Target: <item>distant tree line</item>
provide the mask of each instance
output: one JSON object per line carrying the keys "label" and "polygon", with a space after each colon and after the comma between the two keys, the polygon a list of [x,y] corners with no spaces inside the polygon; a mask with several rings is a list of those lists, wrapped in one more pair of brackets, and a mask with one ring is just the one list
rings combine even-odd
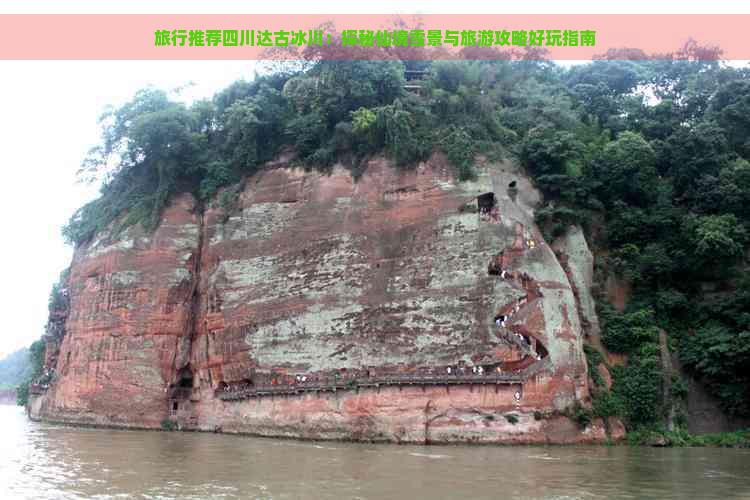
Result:
{"label": "distant tree line", "polygon": [[31,372],[31,367],[29,357],[29,349],[24,347],[8,355],[0,361],[0,389],[15,389],[22,382],[28,378]]}

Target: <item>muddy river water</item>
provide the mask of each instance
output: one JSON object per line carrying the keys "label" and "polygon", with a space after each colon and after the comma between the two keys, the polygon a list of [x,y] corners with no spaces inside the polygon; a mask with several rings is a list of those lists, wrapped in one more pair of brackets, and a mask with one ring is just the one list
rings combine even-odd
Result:
{"label": "muddy river water", "polygon": [[655,498],[727,499],[750,498],[750,450],[713,449],[703,448],[663,449],[636,447],[532,447],[408,446],[296,441],[213,434],[86,429],[30,422],[19,407],[0,406],[0,451],[0,499],[146,498],[371,499],[506,499],[523,498],[542,499]]}

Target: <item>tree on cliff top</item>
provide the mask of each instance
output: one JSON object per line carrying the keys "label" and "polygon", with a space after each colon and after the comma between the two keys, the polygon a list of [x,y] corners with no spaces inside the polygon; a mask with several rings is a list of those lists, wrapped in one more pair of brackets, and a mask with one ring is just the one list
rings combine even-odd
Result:
{"label": "tree on cliff top", "polygon": [[102,144],[90,151],[84,162],[80,173],[88,178],[102,180],[101,196],[78,210],[62,232],[67,241],[79,243],[90,239],[123,213],[128,212],[130,219],[124,222],[140,222],[148,229],[154,228],[164,207],[171,196],[205,164],[210,151],[205,131],[201,131],[201,108],[191,109],[170,100],[164,91],[145,89],[137,93],[133,100],[116,110],[109,110],[100,119],[103,129]]}

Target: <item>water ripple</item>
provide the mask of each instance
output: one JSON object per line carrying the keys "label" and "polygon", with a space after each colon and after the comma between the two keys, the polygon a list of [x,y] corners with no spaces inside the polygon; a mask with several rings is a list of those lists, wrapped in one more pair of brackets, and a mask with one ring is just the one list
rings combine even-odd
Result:
{"label": "water ripple", "polygon": [[396,446],[365,444],[302,442],[210,434],[127,431],[70,428],[29,422],[19,408],[0,406],[0,424],[5,431],[0,446],[0,499],[173,499],[242,499],[279,500],[305,498],[328,499],[406,499],[425,498],[432,500],[463,498],[492,499],[676,499],[689,498],[712,499],[750,498],[750,454],[745,450],[705,449],[662,449],[615,447],[538,447]]}

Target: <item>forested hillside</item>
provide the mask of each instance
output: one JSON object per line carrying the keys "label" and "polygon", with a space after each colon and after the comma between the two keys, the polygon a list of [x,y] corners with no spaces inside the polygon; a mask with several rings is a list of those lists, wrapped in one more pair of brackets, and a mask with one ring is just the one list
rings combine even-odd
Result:
{"label": "forested hillside", "polygon": [[26,379],[31,373],[31,366],[28,348],[21,348],[0,360],[0,389],[14,389]]}
{"label": "forested hillside", "polygon": [[[101,197],[78,210],[63,231],[68,241],[80,245],[111,224],[121,227],[136,223],[152,229],[171,195],[188,190],[206,202],[216,195],[223,208],[229,211],[238,190],[232,187],[288,147],[303,167],[325,169],[337,161],[360,173],[365,158],[383,153],[407,170],[436,151],[444,153],[461,179],[472,178],[475,155],[512,159],[525,168],[545,194],[547,205],[537,215],[551,237],[562,235],[571,224],[582,224],[597,255],[600,276],[615,275],[632,287],[626,310],[617,312],[602,295],[598,300],[603,345],[611,352],[628,354],[627,366],[613,367],[613,390],[596,390],[593,414],[622,416],[631,430],[659,423],[667,412],[657,334],[662,328],[686,369],[705,384],[729,415],[750,417],[750,282],[745,273],[750,217],[750,72],[713,61],[689,61],[687,56],[673,60],[603,60],[566,69],[546,61],[440,61],[420,63],[395,61],[321,61],[235,83],[212,98],[187,106],[156,89],[141,90],[130,103],[103,116],[103,141],[84,162],[83,175],[104,176]],[[427,71],[416,92],[405,90],[405,67]],[[675,378],[669,400],[684,397],[685,383]]]}

